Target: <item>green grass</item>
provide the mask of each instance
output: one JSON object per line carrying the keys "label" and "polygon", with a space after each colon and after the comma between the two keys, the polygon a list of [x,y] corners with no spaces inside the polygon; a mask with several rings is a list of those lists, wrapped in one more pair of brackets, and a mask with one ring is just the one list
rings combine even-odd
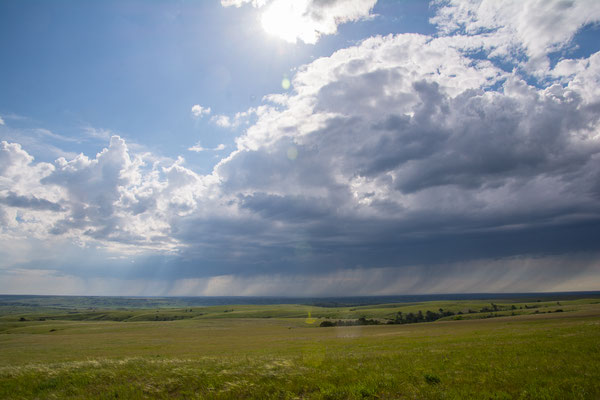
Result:
{"label": "green grass", "polygon": [[[490,317],[490,312],[478,312],[485,307],[490,308],[492,303],[496,304],[500,310],[491,313],[495,316],[530,314],[537,312],[553,312],[559,309],[566,311],[580,310],[595,304],[600,304],[600,299],[576,299],[578,300],[511,302],[504,300],[450,301],[437,301],[414,303],[385,304],[349,307],[323,307],[295,304],[271,305],[232,305],[200,307],[142,309],[138,308],[123,308],[93,309],[76,307],[68,308],[63,305],[59,308],[24,306],[20,307],[10,306],[0,306],[0,321],[18,321],[21,317],[30,320],[66,320],[79,321],[84,320],[125,321],[129,322],[142,321],[164,321],[186,319],[255,318],[305,318],[310,311],[313,318],[346,319],[356,319],[360,317],[374,318],[382,320],[393,319],[398,312],[406,313],[430,310],[436,312],[441,308],[455,313],[462,312],[465,319]],[[477,312],[469,314],[469,310]]]}
{"label": "green grass", "polygon": [[[399,311],[480,309],[491,302],[446,302],[337,308],[323,308],[297,305],[192,307],[191,317],[172,321],[144,321],[146,315],[181,315],[184,309],[120,310],[69,313],[49,312],[47,316],[60,319],[39,321],[39,313],[22,314],[29,321],[18,321],[19,315],[5,315],[0,318],[0,398],[16,399],[89,398],[95,399],[134,398],[198,398],[355,399],[370,398],[393,399],[600,399],[600,305],[594,300],[561,301],[561,306],[552,301],[535,303],[539,307],[517,311],[541,313],[494,318],[399,325],[318,328],[319,318],[352,318],[360,316],[382,319]],[[102,320],[99,315],[118,317],[133,314],[124,320]],[[498,306],[531,306],[535,304],[498,302]],[[318,320],[312,324],[305,323],[308,311]],[[561,313],[547,312],[558,307],[565,310]]]}

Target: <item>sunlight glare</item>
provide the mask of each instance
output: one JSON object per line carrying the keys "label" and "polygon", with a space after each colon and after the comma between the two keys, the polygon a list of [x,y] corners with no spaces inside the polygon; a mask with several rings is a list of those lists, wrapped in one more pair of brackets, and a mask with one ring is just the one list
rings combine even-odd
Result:
{"label": "sunlight glare", "polygon": [[288,42],[293,43],[300,39],[307,43],[315,43],[319,35],[315,31],[309,19],[305,16],[307,7],[307,0],[296,0],[294,1],[275,1],[266,9],[261,18],[261,23],[264,30],[270,34],[278,37]]}

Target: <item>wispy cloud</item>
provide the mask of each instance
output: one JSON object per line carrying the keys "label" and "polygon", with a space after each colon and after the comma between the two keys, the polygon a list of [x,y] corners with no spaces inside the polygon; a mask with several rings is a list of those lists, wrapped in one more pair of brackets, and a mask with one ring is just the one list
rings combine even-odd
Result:
{"label": "wispy cloud", "polygon": [[206,148],[201,146],[199,142],[187,150],[195,152],[212,151],[219,151],[224,150],[226,146],[224,144],[220,144],[217,146],[213,148]]}
{"label": "wispy cloud", "polygon": [[115,135],[115,133],[108,129],[106,129],[90,126],[92,125],[86,125],[82,127],[81,128],[85,134],[86,135],[91,138],[98,139],[105,141],[109,140],[111,136]]}
{"label": "wispy cloud", "polygon": [[82,141],[78,138],[75,138],[57,134],[47,129],[43,128],[37,128],[32,130],[41,136],[45,136],[49,138],[61,141],[68,142],[76,143],[80,143]]}

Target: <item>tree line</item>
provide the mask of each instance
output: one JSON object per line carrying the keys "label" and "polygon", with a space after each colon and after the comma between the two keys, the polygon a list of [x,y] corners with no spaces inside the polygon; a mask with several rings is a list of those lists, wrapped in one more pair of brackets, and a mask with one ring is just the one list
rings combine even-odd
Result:
{"label": "tree line", "polygon": [[[385,324],[404,324],[424,322],[431,322],[444,317],[456,315],[454,312],[441,309],[440,307],[439,312],[428,310],[424,313],[420,310],[416,313],[410,312],[406,314],[400,311],[396,314],[395,318],[386,320]],[[367,325],[379,325],[384,323],[376,319],[366,319],[365,317],[361,317],[355,320],[345,320],[331,321],[329,320],[321,322],[320,327],[346,326]]]}
{"label": "tree line", "polygon": [[[432,322],[441,318],[457,315],[463,315],[463,311],[458,311],[457,313],[439,308],[438,312],[428,310],[424,313],[420,310],[416,313],[411,312],[407,313],[400,311],[395,315],[395,317],[384,322],[376,319],[366,319],[366,317],[361,317],[355,320],[341,320],[334,321],[328,320],[321,322],[320,327],[346,326],[369,325],[392,324],[405,324],[425,322]],[[523,309],[523,306],[518,307],[514,305],[503,307],[491,302],[489,306],[484,306],[479,311],[468,309],[465,313],[491,313],[501,311]],[[539,308],[539,305],[525,305],[525,309]],[[560,306],[560,301],[556,303]]]}

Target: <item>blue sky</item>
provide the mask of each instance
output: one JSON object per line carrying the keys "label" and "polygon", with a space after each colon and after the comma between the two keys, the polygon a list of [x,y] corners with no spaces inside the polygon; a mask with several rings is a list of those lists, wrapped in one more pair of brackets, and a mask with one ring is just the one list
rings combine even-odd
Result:
{"label": "blue sky", "polygon": [[0,259],[0,293],[21,293],[157,295],[356,295],[448,292],[594,290],[600,283],[600,250],[595,239],[600,231],[600,62],[599,3],[592,0],[557,1],[418,0],[271,0],[46,2],[0,1]]}

